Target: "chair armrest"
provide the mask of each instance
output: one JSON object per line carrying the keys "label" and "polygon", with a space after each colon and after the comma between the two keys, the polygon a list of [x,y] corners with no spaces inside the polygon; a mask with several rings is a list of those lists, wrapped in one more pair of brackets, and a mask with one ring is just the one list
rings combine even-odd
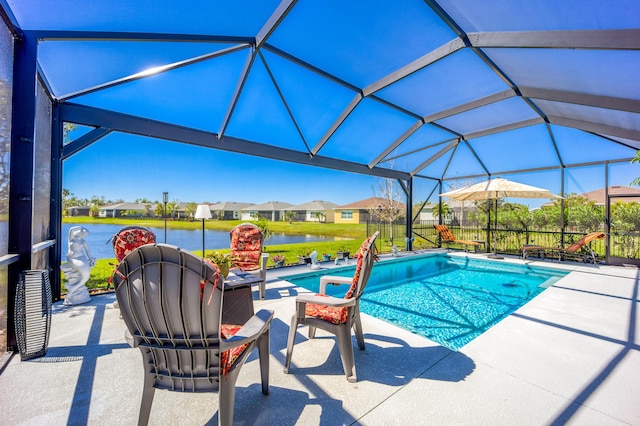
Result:
{"label": "chair armrest", "polygon": [[[266,281],[266,279],[267,261],[269,257],[269,253],[263,253],[261,254],[260,263],[260,270],[259,268],[260,274],[260,278],[264,281]],[[264,290],[262,290],[261,294],[261,298],[264,298]]]}
{"label": "chair armrest", "polygon": [[346,298],[339,298],[328,296],[321,296],[309,294],[304,294],[296,296],[296,304],[305,304],[309,303],[322,305],[334,307],[346,307],[353,306],[357,303],[355,298],[344,299]]}
{"label": "chair armrest", "polygon": [[252,316],[242,327],[236,334],[228,339],[220,339],[220,351],[225,351],[244,344],[249,343],[255,340],[268,329],[275,313],[271,310],[262,309]]}
{"label": "chair armrest", "polygon": [[322,276],[320,280],[320,289],[319,294],[326,294],[326,288],[327,284],[337,285],[344,284],[351,284],[353,280],[353,277],[333,276]]}

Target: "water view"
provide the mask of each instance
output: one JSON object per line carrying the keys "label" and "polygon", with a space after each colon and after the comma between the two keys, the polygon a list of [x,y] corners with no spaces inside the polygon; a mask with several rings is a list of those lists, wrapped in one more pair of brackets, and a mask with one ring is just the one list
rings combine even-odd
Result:
{"label": "water view", "polygon": [[[89,236],[85,239],[89,245],[92,257],[99,259],[115,257],[111,239],[124,225],[102,224],[81,224],[63,223],[62,228],[62,259],[66,261],[66,249],[68,245],[68,237],[69,229],[74,226],[84,226],[89,232]],[[180,247],[186,250],[193,251],[202,249],[202,230],[187,230],[167,229],[166,242]],[[334,237],[327,236],[305,235],[272,234],[270,238],[264,243],[265,246],[308,242],[334,241]],[[205,230],[205,250],[229,248],[229,231]],[[164,228],[149,228],[155,233],[158,242],[164,242]]]}

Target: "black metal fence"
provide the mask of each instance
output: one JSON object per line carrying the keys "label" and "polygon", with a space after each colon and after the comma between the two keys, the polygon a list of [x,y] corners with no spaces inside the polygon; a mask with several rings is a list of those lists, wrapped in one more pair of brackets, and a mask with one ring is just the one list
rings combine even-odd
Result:
{"label": "black metal fence", "polygon": [[391,251],[393,246],[395,246],[399,249],[404,250],[406,246],[406,223],[398,221],[391,224],[389,223],[379,223],[367,222],[367,235],[372,235],[376,230],[380,232],[378,239],[378,248],[383,252],[387,252]]}
{"label": "black metal fence", "polygon": [[[497,253],[520,255],[523,244],[533,244],[548,247],[566,247],[584,236],[585,232],[552,230],[530,230],[498,229],[494,236],[494,229],[489,230],[485,227],[461,226],[447,225],[457,239],[466,240],[483,241],[487,252],[492,252],[495,238]],[[609,236],[609,259],[614,263],[624,263],[626,259],[631,263],[640,263],[640,232],[624,233],[612,232]],[[407,239],[405,223],[367,223],[367,236],[376,231],[380,232],[379,240],[383,251],[390,251],[394,245],[401,250],[405,250]],[[421,221],[413,224],[411,238],[413,238],[412,245],[414,249],[441,247],[441,242],[434,226],[438,221]],[[590,243],[591,249],[596,253],[600,259],[607,259],[607,240],[595,240]]]}

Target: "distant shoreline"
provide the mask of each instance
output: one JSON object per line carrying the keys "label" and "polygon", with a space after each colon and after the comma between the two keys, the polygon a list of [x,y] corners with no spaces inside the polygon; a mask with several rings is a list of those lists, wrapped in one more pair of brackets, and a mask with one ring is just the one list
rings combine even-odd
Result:
{"label": "distant shoreline", "polygon": [[[269,231],[276,233],[282,233],[296,235],[310,235],[360,239],[366,237],[366,224],[345,224],[309,222],[304,222],[266,221]],[[126,226],[135,225],[158,228],[164,228],[165,224],[164,219],[146,218],[97,218],[85,216],[68,216],[63,218],[62,223],[87,224],[96,225],[105,224]],[[167,229],[202,230],[202,221],[196,220],[175,220],[167,219],[166,224]],[[205,229],[210,230],[230,231],[235,225],[249,221],[243,220],[205,220]]]}

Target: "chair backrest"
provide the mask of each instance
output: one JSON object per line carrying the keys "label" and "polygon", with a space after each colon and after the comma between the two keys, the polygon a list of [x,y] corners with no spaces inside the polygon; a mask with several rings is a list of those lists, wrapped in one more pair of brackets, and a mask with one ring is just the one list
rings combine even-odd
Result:
{"label": "chair backrest", "polygon": [[263,237],[262,230],[256,225],[249,223],[242,223],[233,228],[230,232],[230,253],[234,260],[234,265],[239,268],[246,271],[256,270],[261,268],[262,241]]}
{"label": "chair backrest", "polygon": [[566,248],[565,251],[570,252],[577,252],[582,247],[586,244],[590,243],[593,239],[604,239],[606,235],[602,232],[598,231],[597,232],[593,232],[586,235]]}
{"label": "chair backrest", "polygon": [[434,227],[444,241],[455,241],[455,238],[451,231],[448,229],[447,225],[441,225],[436,224]]}
{"label": "chair backrest", "polygon": [[119,230],[111,239],[113,243],[114,255],[119,263],[124,257],[136,248],[146,244],[156,244],[156,236],[150,228],[138,226],[128,226]]}
{"label": "chair backrest", "polygon": [[153,376],[154,388],[184,391],[217,391],[220,373],[220,353],[219,349],[221,322],[222,287],[223,281],[217,266],[179,248],[164,244],[142,246],[128,254],[120,263],[114,276],[116,294],[123,320],[132,336],[135,346],[143,347],[145,374]]}
{"label": "chair backrest", "polygon": [[375,252],[376,250],[375,241],[379,235],[379,231],[376,231],[373,235],[365,240],[358,251],[356,261],[356,268],[351,285],[344,297],[349,298],[355,297],[359,299],[363,292],[369,279],[374,263],[377,259]]}

